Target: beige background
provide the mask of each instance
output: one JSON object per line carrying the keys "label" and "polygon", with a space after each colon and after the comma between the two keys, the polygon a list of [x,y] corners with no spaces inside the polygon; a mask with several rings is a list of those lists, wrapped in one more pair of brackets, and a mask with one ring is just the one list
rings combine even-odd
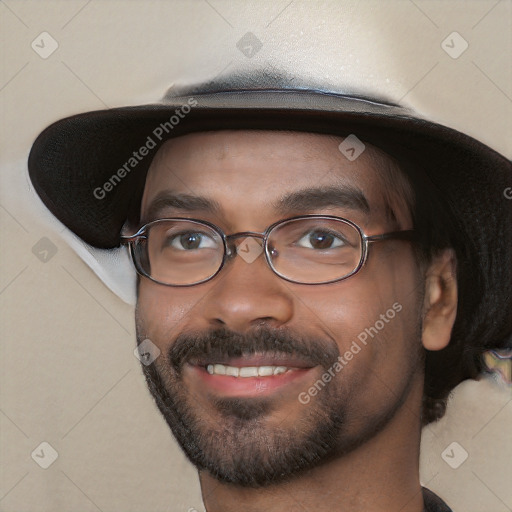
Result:
{"label": "beige background", "polygon": [[[1,438],[0,511],[185,511],[202,508],[195,470],[185,461],[146,390],[134,349],[133,308],[117,298],[61,238],[60,230],[49,226],[42,206],[31,199],[25,163],[33,139],[48,124],[64,116],[88,110],[156,101],[171,83],[211,78],[236,69],[280,64],[285,69],[304,68],[314,76],[336,77],[346,69],[359,70],[362,89],[376,85],[389,97],[412,105],[427,116],[472,134],[511,158],[512,154],[512,70],[511,1],[436,2],[430,1],[347,2],[277,1],[272,2],[184,1],[0,1],[1,67],[0,92],[1,196],[1,248],[0,303],[2,319],[0,419]],[[511,388],[491,377],[478,382],[467,382],[456,389],[446,418],[423,432],[421,481],[446,499],[456,512],[504,512],[512,510],[510,425],[512,421]],[[455,30],[469,43],[468,49],[455,60],[440,45]],[[30,455],[44,441],[56,450],[59,456],[48,469],[42,469]],[[58,49],[45,60],[30,47],[44,30],[58,42]],[[235,45],[250,30],[264,43],[259,53],[249,60]],[[467,460],[454,470],[440,456],[455,441],[469,454]],[[38,256],[37,243],[53,250],[45,263]],[[379,54],[378,66],[366,65],[368,54]],[[354,40],[341,47],[346,34],[358,34]]]}

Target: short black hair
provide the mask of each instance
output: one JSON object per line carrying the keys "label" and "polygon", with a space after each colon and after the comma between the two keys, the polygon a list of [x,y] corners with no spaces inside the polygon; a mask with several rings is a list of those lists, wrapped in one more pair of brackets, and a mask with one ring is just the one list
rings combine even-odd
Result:
{"label": "short black hair", "polygon": [[[438,254],[445,249],[453,249],[456,256],[456,274],[458,294],[457,313],[449,344],[444,348],[438,351],[425,350],[425,371],[422,413],[422,424],[426,425],[443,417],[445,413],[450,392],[461,382],[468,379],[476,379],[486,367],[483,354],[492,349],[510,348],[511,338],[498,340],[487,334],[490,318],[488,314],[489,304],[482,304],[480,291],[486,287],[486,274],[479,268],[482,263],[478,258],[478,248],[463,234],[464,230],[458,225],[457,217],[451,210],[450,205],[441,199],[443,195],[431,181],[423,167],[423,163],[399,155],[397,159],[400,169],[412,187],[414,195],[412,210],[414,229],[418,235],[416,246],[419,261],[426,265]],[[492,305],[499,308],[498,304]]]}

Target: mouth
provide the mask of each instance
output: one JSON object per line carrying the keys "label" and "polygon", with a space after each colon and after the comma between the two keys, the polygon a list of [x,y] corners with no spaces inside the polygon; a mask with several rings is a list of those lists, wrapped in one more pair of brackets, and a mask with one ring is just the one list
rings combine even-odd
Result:
{"label": "mouth", "polygon": [[184,372],[200,383],[200,389],[205,390],[218,396],[231,397],[258,397],[267,396],[287,388],[291,391],[295,388],[304,387],[304,382],[317,366],[302,359],[292,357],[288,354],[257,354],[249,356],[232,358],[215,358],[199,360],[185,364]]}
{"label": "mouth", "polygon": [[241,378],[262,377],[267,377],[282,374],[294,369],[283,366],[244,366],[240,367],[221,364],[210,364],[205,368],[210,375],[224,375]]}

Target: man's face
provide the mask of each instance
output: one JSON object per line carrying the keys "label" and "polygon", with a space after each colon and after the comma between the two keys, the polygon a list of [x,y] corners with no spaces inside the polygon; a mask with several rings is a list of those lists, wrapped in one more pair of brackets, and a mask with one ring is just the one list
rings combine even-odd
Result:
{"label": "man's face", "polygon": [[[187,287],[164,286],[141,277],[136,315],[138,343],[149,338],[162,352],[152,365],[144,367],[150,390],[176,438],[192,462],[220,480],[241,485],[258,486],[273,483],[355,449],[397,420],[406,408],[419,414],[423,375],[421,341],[422,282],[410,242],[391,240],[372,244],[367,264],[355,275],[340,282],[318,285],[294,284],[275,275],[261,255],[249,264],[240,255],[230,260],[217,276],[205,283]],[[170,217],[202,219],[217,225],[227,234],[244,231],[262,232],[277,220],[304,214],[326,214],[347,218],[361,227],[367,236],[413,227],[409,212],[389,203],[389,185],[385,185],[369,148],[352,163],[337,148],[342,139],[323,135],[277,132],[223,131],[188,135],[168,142],[156,157],[148,174],[141,210],[143,222]],[[210,374],[205,366],[218,363],[228,367],[287,367],[284,373],[253,377]],[[163,195],[201,197],[218,206],[217,210],[206,208],[206,202],[181,203],[160,201],[156,210],[154,200]],[[341,198],[347,192],[364,194],[369,210],[357,202],[337,201],[324,192],[339,188]]]}

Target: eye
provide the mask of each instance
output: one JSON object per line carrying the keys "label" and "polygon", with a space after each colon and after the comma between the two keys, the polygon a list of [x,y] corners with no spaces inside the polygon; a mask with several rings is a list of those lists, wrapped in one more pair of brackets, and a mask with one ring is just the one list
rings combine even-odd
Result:
{"label": "eye", "polygon": [[185,251],[200,249],[213,248],[217,247],[216,241],[206,234],[199,232],[186,231],[168,236],[164,241],[163,245],[167,247],[169,246],[175,249]]}
{"label": "eye", "polygon": [[331,249],[347,245],[342,235],[325,229],[317,229],[308,232],[297,241],[296,245],[307,248],[320,250]]}

